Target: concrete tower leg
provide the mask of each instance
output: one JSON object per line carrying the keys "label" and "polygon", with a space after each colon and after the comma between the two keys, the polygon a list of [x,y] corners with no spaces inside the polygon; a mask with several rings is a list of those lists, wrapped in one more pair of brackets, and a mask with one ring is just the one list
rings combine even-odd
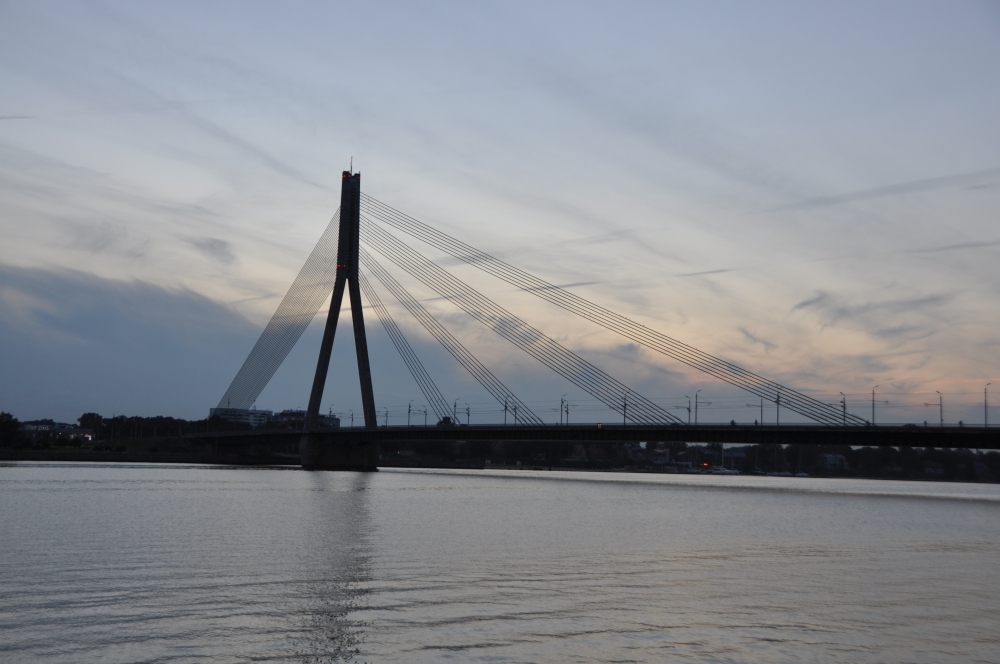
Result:
{"label": "concrete tower leg", "polygon": [[300,456],[303,467],[369,470],[375,470],[378,462],[378,442],[349,445],[337,443],[334,431],[322,431],[318,426],[318,416],[326,381],[333,344],[345,287],[349,292],[362,397],[365,427],[369,429],[377,429],[377,423],[366,338],[358,280],[359,258],[360,200],[360,175],[345,171],[343,175],[336,279],[330,309],[325,327],[305,421],[305,431],[300,442]]}

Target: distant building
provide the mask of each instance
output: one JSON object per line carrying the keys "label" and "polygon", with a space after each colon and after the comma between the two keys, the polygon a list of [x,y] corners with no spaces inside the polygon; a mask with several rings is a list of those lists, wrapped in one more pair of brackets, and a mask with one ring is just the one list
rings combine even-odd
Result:
{"label": "distant building", "polygon": [[651,451],[648,449],[646,455],[651,464],[656,465],[667,465],[670,461],[670,450],[658,448]]}
{"label": "distant building", "polygon": [[820,468],[835,470],[848,470],[848,463],[843,454],[819,454],[817,460],[817,464]]}
{"label": "distant building", "polygon": [[[300,421],[304,421],[308,411],[297,409],[286,409],[276,414],[273,419],[281,423],[286,423]],[[325,416],[321,415],[317,417],[317,423],[332,428],[340,428],[340,418],[331,415]]]}
{"label": "distant building", "polygon": [[273,412],[269,410],[222,408],[210,408],[210,417],[217,416],[230,421],[247,423],[254,427],[260,426],[272,420],[273,418]]}
{"label": "distant building", "polygon": [[60,423],[47,420],[37,420],[23,423],[19,429],[25,436],[32,440],[72,441],[70,440],[91,441],[95,438],[92,429],[84,429],[68,423]]}

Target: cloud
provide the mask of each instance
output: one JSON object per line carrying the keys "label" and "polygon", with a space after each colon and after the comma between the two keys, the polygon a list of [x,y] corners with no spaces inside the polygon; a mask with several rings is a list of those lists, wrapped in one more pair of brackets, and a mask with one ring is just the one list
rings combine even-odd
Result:
{"label": "cloud", "polygon": [[1000,239],[993,241],[987,241],[971,242],[924,249],[912,250],[905,252],[911,254],[930,253],[957,250],[985,248],[996,246],[1000,246]]}
{"label": "cloud", "polygon": [[950,293],[912,298],[894,299],[875,302],[851,303],[840,297],[825,291],[818,291],[814,297],[801,301],[792,307],[792,311],[812,310],[821,318],[824,327],[840,324],[859,327],[872,335],[886,340],[899,342],[916,340],[933,335],[946,326],[948,318],[944,310],[955,298]]}
{"label": "cloud", "polygon": [[86,410],[105,412],[162,413],[204,418],[206,408],[217,400],[259,332],[256,326],[224,305],[185,289],[167,289],[142,281],[113,280],[78,271],[23,268],[0,264],[0,408],[21,417],[56,417],[70,421]]}
{"label": "cloud", "polygon": [[772,349],[777,348],[777,344],[765,340],[760,338],[749,331],[744,327],[740,327],[739,330],[746,338],[753,342],[764,346],[765,352],[768,352]]}
{"label": "cloud", "polygon": [[948,176],[913,180],[906,182],[837,195],[811,198],[789,205],[773,209],[776,210],[785,210],[836,206],[843,204],[866,200],[911,194],[956,186],[968,185],[985,180],[1000,177],[1000,168],[994,168],[985,170]]}
{"label": "cloud", "polygon": [[183,238],[189,244],[201,252],[212,258],[216,259],[226,264],[232,264],[236,259],[231,243],[221,239],[209,237],[193,238]]}
{"label": "cloud", "polygon": [[563,289],[576,287],[599,284],[604,282],[598,281],[587,281],[583,282],[577,282],[530,288],[522,289],[528,292],[537,292],[547,290]]}
{"label": "cloud", "polygon": [[730,272],[736,271],[739,269],[733,268],[731,269],[718,269],[698,272],[690,273],[686,273],[676,274],[673,276],[680,277],[689,277],[704,276],[708,275],[725,273]]}

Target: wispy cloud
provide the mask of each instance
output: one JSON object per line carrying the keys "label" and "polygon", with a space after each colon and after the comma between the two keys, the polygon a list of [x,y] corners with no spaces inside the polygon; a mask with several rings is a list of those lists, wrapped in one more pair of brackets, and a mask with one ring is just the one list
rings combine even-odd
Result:
{"label": "wispy cloud", "polygon": [[947,176],[921,179],[880,187],[842,194],[810,198],[790,205],[774,208],[774,210],[784,210],[826,207],[873,199],[904,195],[951,187],[971,184],[1000,177],[1000,167],[986,170]]}
{"label": "wispy cloud", "polygon": [[749,340],[764,347],[766,353],[767,352],[778,347],[775,343],[763,339],[752,333],[745,327],[739,327],[738,330]]}
{"label": "wispy cloud", "polygon": [[542,287],[523,289],[529,292],[535,292],[547,290],[563,289],[568,288],[598,284],[603,283],[600,281],[587,281],[585,282],[578,282],[554,285]]}
{"label": "wispy cloud", "polygon": [[923,249],[911,250],[903,253],[915,254],[940,252],[958,250],[986,248],[996,246],[1000,246],[1000,239],[993,241],[970,242]]}
{"label": "wispy cloud", "polygon": [[183,239],[189,244],[201,252],[210,257],[218,260],[226,264],[232,264],[236,258],[230,242],[218,238],[208,237],[197,238],[189,237]]}
{"label": "wispy cloud", "polygon": [[890,341],[904,341],[925,338],[939,332],[947,323],[946,307],[954,300],[954,295],[944,294],[870,302],[852,303],[845,298],[825,291],[818,291],[813,297],[798,303],[792,307],[792,311],[813,310],[819,315],[825,327],[840,324],[857,326],[874,336]]}
{"label": "wispy cloud", "polygon": [[719,274],[737,271],[739,268],[731,268],[727,269],[719,269],[688,273],[675,274],[674,276],[679,277],[690,277],[705,276],[715,274]]}

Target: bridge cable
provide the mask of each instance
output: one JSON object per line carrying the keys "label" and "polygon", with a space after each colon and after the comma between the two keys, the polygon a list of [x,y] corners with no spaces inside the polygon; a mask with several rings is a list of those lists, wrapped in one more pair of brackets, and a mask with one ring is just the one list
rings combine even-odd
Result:
{"label": "bridge cable", "polygon": [[451,410],[441,393],[379,298],[376,292],[363,273],[359,271],[359,285],[366,298],[372,306],[384,328],[419,387],[438,420],[451,415]]}
{"label": "bridge cable", "polygon": [[[367,195],[362,193],[362,208],[371,216],[481,270],[536,296],[645,346],[768,400],[774,402],[780,397],[781,404],[793,411],[825,424],[840,424],[844,414],[835,407],[750,372],[731,363],[694,348],[582,298],[500,260],[405,214]],[[848,413],[847,421],[854,426],[866,423],[862,418]]]}
{"label": "bridge cable", "polygon": [[[452,299],[474,317],[555,371],[597,398],[610,407],[638,423],[652,424],[680,420],[676,417],[624,386],[534,329],[520,321],[491,301],[442,270],[441,274],[452,280],[450,286],[465,289],[465,295],[478,300],[478,306],[494,309],[485,319],[476,308],[477,304]],[[448,289],[447,285],[425,282],[444,296]],[[419,257],[434,269],[441,270],[437,266],[423,258]],[[492,323],[499,320],[497,326]]]}
{"label": "bridge cable", "polygon": [[[523,285],[521,284],[517,284],[514,282],[509,278],[504,278],[510,283],[514,283],[520,287],[525,290],[532,291],[536,291],[534,294],[539,295],[537,291],[538,289],[556,288],[558,287],[555,287],[550,284],[546,284],[546,282],[541,282],[541,280],[536,280],[539,282],[544,285],[532,288],[527,288]],[[463,257],[459,255],[453,250],[452,251],[448,252],[470,263],[475,265],[476,267],[480,267],[480,269],[483,269],[489,273],[493,273],[491,271],[483,267],[482,265],[477,263],[478,262],[468,260],[467,257]],[[487,257],[486,260],[490,260],[491,259],[495,261],[496,260],[491,257],[490,257],[483,252],[480,252],[480,255],[475,258],[478,259],[483,259],[484,256]],[[433,244],[435,243],[429,242],[428,238],[424,237],[420,237],[418,238]],[[410,233],[411,229],[407,229],[410,234],[416,236],[416,234],[412,232],[411,231]],[[614,330],[622,334],[622,331],[617,329],[616,330]],[[498,261],[496,262],[502,265],[507,265]],[[641,342],[643,340],[639,339],[633,339]],[[446,249],[446,247],[440,247],[439,245],[439,248]],[[505,277],[505,275],[496,275],[498,276]],[[741,387],[746,387],[745,385],[741,385]],[[544,294],[539,296],[544,297]],[[577,313],[581,313],[578,311],[574,312]],[[603,326],[608,327],[608,324]],[[698,367],[701,368],[704,370],[704,367]],[[468,244],[464,246],[468,247]],[[527,276],[531,277],[531,274]],[[596,307],[596,304],[592,306]],[[455,239],[451,238],[449,238],[453,240]],[[439,235],[443,235],[445,234],[441,234]],[[586,302],[585,300],[582,302]],[[645,344],[643,345],[647,345],[649,344]],[[444,236],[447,237],[449,236]],[[548,299],[550,298],[545,298]],[[567,307],[562,307],[565,308]],[[786,389],[788,388],[783,388]],[[839,418],[839,413],[838,416]]]}
{"label": "bridge cable", "polygon": [[[525,324],[519,320],[516,325],[510,324],[511,315],[459,281],[453,280],[464,288],[471,297],[480,299],[479,304],[495,308],[491,315],[502,323],[494,325],[475,310],[475,304],[457,302],[466,311],[528,353],[619,412],[627,411],[632,420],[641,423],[661,423],[673,416],[627,388],[582,360],[532,328],[518,329]],[[424,281],[444,296],[448,287]],[[525,343],[525,334],[535,337]],[[623,400],[630,400],[626,409]]]}
{"label": "bridge cable", "polygon": [[[522,343],[523,339],[518,339],[516,333],[523,332],[514,326],[502,324],[494,327],[488,319],[484,319],[472,308],[465,306],[466,311],[525,351],[538,359],[555,371],[597,398],[603,403],[620,413],[637,423],[652,424],[668,421],[673,416],[640,395],[633,392],[591,365],[582,364],[582,360],[555,344],[558,349],[553,353],[552,345],[542,344],[532,347],[532,343]],[[494,318],[506,319],[510,317],[510,313],[493,313]],[[570,355],[575,361],[565,362],[566,354]],[[433,288],[442,293],[440,285],[436,286],[427,282]],[[507,333],[516,332],[513,338]],[[473,290],[474,296],[480,295]],[[552,343],[547,337],[545,341]]]}
{"label": "bridge cable", "polygon": [[480,384],[483,388],[501,404],[516,408],[516,422],[540,425],[545,423],[532,412],[530,408],[514,394],[446,329],[397,281],[363,248],[360,248],[360,258],[363,266],[377,278],[414,317]]}
{"label": "bridge cable", "polygon": [[252,406],[298,340],[312,321],[324,302],[329,298],[336,275],[336,259],[339,230],[339,213],[338,209],[306,261],[219,403],[218,408],[228,408],[246,410]]}
{"label": "bridge cable", "polygon": [[651,424],[667,422],[682,423],[679,418],[632,390],[559,344],[404,244],[362,215],[361,223],[362,239],[411,275],[457,305],[489,328],[599,400],[611,409],[630,417],[634,422]]}
{"label": "bridge cable", "polygon": [[[823,412],[818,413],[814,412],[811,414],[816,415],[820,415],[816,419],[826,420],[827,422],[831,423],[839,423],[841,415],[838,410],[832,418],[830,415],[830,409],[827,409],[827,412],[823,413]],[[793,391],[789,390],[779,385],[779,389],[788,391],[785,393],[781,393],[783,398],[787,406],[790,402],[794,402],[794,396]],[[519,285],[522,289],[530,291],[536,291],[535,294],[537,295],[539,294],[537,291],[539,288],[554,288],[550,284],[546,286],[544,282],[540,282],[544,285],[537,287],[526,288],[522,285]],[[728,382],[739,385],[745,389],[749,388],[745,383],[741,383],[740,381],[729,380]],[[814,400],[810,400],[814,403],[808,404],[810,406],[815,406],[817,403],[821,406],[827,405],[816,401]],[[627,331],[624,331],[617,329],[614,331],[624,334],[628,337]],[[492,272],[481,265],[475,265],[488,272]],[[509,278],[504,278],[509,283],[515,283]],[[608,327],[610,329],[614,329],[614,327],[605,324],[604,327]],[[452,250],[452,255],[455,255],[461,258],[463,258],[453,251]],[[852,418],[860,422],[864,421],[859,418]],[[427,242],[427,238],[420,238],[423,239]],[[704,367],[697,367],[699,368],[704,370]],[[641,339],[634,339],[641,342]],[[466,260],[466,262],[471,262],[473,261]],[[644,343],[644,345],[649,345],[648,343]],[[690,361],[688,364],[692,364]],[[749,373],[748,371],[743,373]],[[732,379],[732,376],[728,377]],[[566,306],[562,308],[567,308]],[[580,313],[579,311],[575,313]],[[542,280],[538,280],[539,282]],[[835,420],[833,421],[831,422],[831,420]],[[476,258],[482,258],[481,257]],[[541,296],[544,297],[544,295]],[[550,298],[545,298],[548,299]],[[804,395],[799,395],[802,396]]]}

